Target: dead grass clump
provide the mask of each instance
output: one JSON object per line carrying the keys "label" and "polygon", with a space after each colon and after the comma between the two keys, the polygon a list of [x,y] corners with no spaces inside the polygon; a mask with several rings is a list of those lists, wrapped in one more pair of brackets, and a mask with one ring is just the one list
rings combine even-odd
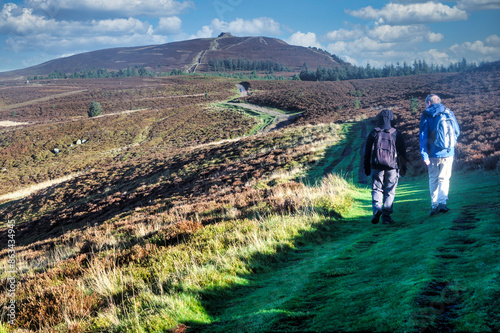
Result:
{"label": "dead grass clump", "polygon": [[190,235],[203,228],[203,224],[199,221],[187,220],[181,220],[181,221],[168,225],[159,230],[149,241],[154,244],[162,246],[167,246],[179,243],[181,241],[189,237]]}
{"label": "dead grass clump", "polygon": [[60,280],[55,281],[48,275],[44,275],[21,283],[17,292],[18,297],[16,301],[17,308],[16,319],[18,326],[22,328],[34,330],[43,330],[50,327],[54,327],[65,322],[73,322],[78,320],[82,320],[96,313],[99,308],[103,305],[102,300],[97,295],[85,293],[76,280],[65,277],[64,282]]}
{"label": "dead grass clump", "polygon": [[122,266],[132,262],[139,263],[143,261],[149,257],[157,249],[156,245],[148,243],[144,245],[135,244],[132,248],[121,251],[117,258],[117,263]]}
{"label": "dead grass clump", "polygon": [[330,175],[322,179],[323,180],[316,186],[308,186],[302,183],[290,182],[284,184],[280,184],[271,189],[266,201],[275,213],[284,214],[295,213],[299,211],[306,211],[317,212],[326,215],[331,215],[340,217],[349,210],[353,203],[351,192],[349,185],[345,180],[338,176],[334,175]]}
{"label": "dead grass clump", "polygon": [[280,184],[269,190],[269,194],[266,199],[267,204],[269,205],[271,209],[274,213],[283,214],[289,214],[298,212],[303,206],[305,201],[304,195],[304,190],[305,186],[303,184],[295,182],[288,182],[290,183]]}

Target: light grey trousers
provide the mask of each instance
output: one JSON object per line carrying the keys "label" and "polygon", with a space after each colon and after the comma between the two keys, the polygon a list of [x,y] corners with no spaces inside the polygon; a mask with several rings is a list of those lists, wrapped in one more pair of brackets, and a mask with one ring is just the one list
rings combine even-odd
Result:
{"label": "light grey trousers", "polygon": [[390,216],[393,212],[393,204],[395,196],[395,193],[399,178],[399,171],[395,169],[384,170],[372,169],[372,175],[371,173],[372,183],[372,202],[373,214],[380,210],[382,211],[382,216]]}
{"label": "light grey trousers", "polygon": [[438,158],[430,158],[430,165],[428,165],[429,180],[429,184],[431,199],[431,205],[434,210],[439,204],[446,204],[448,197],[449,187],[449,183],[452,171],[453,158],[454,157]]}

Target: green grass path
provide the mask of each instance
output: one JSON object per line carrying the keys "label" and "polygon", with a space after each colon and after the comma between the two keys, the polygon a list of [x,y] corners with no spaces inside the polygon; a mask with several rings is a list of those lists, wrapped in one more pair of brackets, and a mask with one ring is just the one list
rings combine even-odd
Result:
{"label": "green grass path", "polygon": [[[396,221],[395,225],[371,225],[371,196],[369,188],[361,184],[355,193],[356,205],[342,221],[328,220],[313,231],[305,233],[295,240],[296,246],[274,264],[259,273],[244,277],[246,283],[226,291],[223,299],[206,298],[204,305],[212,319],[210,324],[185,323],[195,331],[220,332],[387,331],[464,331],[475,332],[494,331],[500,329],[500,177],[497,173],[453,174],[449,202],[450,212],[433,217],[428,216],[429,205],[428,180],[426,175],[411,179],[402,178],[397,190],[393,216]],[[344,160],[354,160],[360,150],[352,149]]]}

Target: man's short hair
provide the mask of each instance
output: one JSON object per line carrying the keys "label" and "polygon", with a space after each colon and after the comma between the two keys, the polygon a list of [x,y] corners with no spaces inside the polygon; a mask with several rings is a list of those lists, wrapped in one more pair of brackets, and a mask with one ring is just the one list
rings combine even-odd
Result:
{"label": "man's short hair", "polygon": [[441,103],[441,100],[439,96],[434,94],[431,94],[427,96],[425,102],[427,105],[430,101],[430,105],[431,104]]}

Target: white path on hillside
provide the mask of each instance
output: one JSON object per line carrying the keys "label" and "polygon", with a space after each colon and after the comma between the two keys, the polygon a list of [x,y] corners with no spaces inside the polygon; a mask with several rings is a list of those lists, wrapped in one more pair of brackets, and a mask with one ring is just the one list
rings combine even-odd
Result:
{"label": "white path on hillside", "polygon": [[79,172],[62,177],[50,180],[37,184],[32,185],[28,187],[9,193],[0,196],[0,203],[4,201],[16,200],[24,198],[38,191],[49,187],[55,185],[68,181],[79,176],[83,174],[83,172]]}

